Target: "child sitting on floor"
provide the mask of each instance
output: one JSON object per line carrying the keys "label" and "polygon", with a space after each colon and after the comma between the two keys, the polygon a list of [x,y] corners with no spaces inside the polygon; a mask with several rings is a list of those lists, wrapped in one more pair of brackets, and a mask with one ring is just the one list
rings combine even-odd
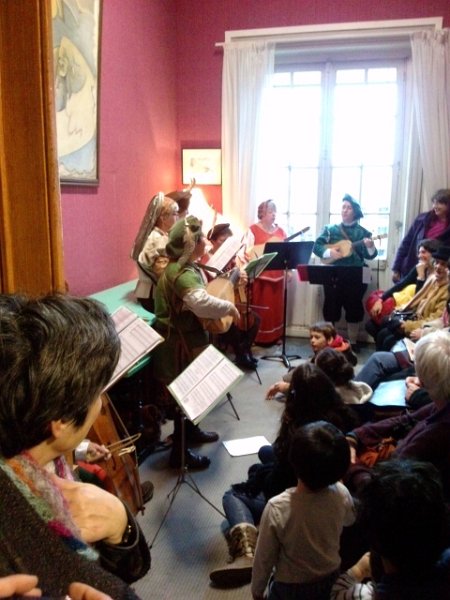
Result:
{"label": "child sitting on floor", "polygon": [[316,357],[315,364],[331,379],[335,386],[336,390],[346,404],[361,404],[366,402],[371,398],[373,391],[371,387],[366,383],[357,381],[353,381],[354,375],[354,367],[348,362],[343,354],[330,347],[327,347],[320,351]]}
{"label": "child sitting on floor", "polygon": [[280,598],[307,598],[313,600],[328,598],[333,584],[338,576],[341,561],[339,553],[340,536],[343,528],[355,522],[355,511],[353,501],[346,487],[340,482],[350,463],[350,451],[343,433],[333,425],[324,421],[317,421],[301,427],[296,431],[291,442],[289,457],[298,479],[297,486],[286,490],[268,501],[261,519],[253,566],[251,587],[254,600],[262,600],[269,578],[274,571],[267,598],[273,600]]}
{"label": "child sitting on floor", "polygon": [[[314,324],[309,328],[310,338],[310,344],[314,355],[310,358],[310,362],[315,362],[317,354],[322,350],[326,348],[332,348],[338,352],[342,353],[345,358],[351,365],[355,366],[357,362],[357,358],[352,349],[350,342],[337,334],[335,327],[331,322],[322,321]],[[292,375],[292,370],[283,377],[283,381],[278,381],[270,387],[266,395],[266,399],[272,399],[278,394],[286,394],[288,390]]]}

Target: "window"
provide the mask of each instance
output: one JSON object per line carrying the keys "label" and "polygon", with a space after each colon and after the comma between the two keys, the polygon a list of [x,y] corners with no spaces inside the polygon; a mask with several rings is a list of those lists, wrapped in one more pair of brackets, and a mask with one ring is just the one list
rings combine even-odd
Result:
{"label": "window", "polygon": [[[365,217],[362,224],[376,236],[388,234],[391,200],[395,196],[402,153],[402,142],[404,60],[326,63],[278,68],[272,79],[272,86],[265,103],[264,131],[262,136],[260,181],[266,197],[273,197],[277,203],[279,224],[286,229],[289,235],[307,226],[311,227],[305,238],[314,239],[325,224],[339,221],[342,196],[347,192],[360,201]],[[380,258],[386,258],[387,240],[377,243]]]}

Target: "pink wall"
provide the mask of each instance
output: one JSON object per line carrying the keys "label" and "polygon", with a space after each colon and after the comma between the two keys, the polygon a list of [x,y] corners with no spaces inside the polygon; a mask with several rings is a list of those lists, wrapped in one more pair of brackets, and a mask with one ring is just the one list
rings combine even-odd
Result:
{"label": "pink wall", "polygon": [[[168,191],[181,186],[180,148],[220,147],[222,53],[214,44],[223,41],[225,30],[326,23],[444,16],[444,26],[450,26],[450,3],[446,0],[377,0],[343,0],[333,3],[328,0],[174,0],[104,0],[103,5],[100,117],[100,183],[97,188],[63,187],[62,200],[66,275],[70,291],[76,294],[89,294],[135,277],[134,265],[128,257],[130,249],[149,199],[160,189]],[[221,210],[221,186],[203,187],[204,196]]]}
{"label": "pink wall", "polygon": [[[177,106],[180,146],[205,147],[220,147],[221,131],[221,92],[222,50],[215,48],[215,42],[224,42],[224,31],[231,30],[362,21],[402,19],[444,16],[444,27],[450,27],[450,2],[446,0],[377,0],[341,0],[335,3],[328,0],[225,0],[212,2],[208,0],[176,0],[177,19],[185,26],[179,31],[177,61]],[[221,187],[210,186],[203,191],[217,209],[221,208]]]}
{"label": "pink wall", "polygon": [[100,183],[98,187],[62,186],[62,203],[65,265],[69,290],[75,294],[88,294],[117,284],[135,277],[135,267],[128,255],[149,200],[160,189],[170,191],[178,185],[176,170],[178,150],[175,96],[175,70],[176,50],[173,36],[174,4],[173,0],[134,0],[128,3],[121,0],[106,0],[103,4],[100,81],[100,124],[99,169]]}

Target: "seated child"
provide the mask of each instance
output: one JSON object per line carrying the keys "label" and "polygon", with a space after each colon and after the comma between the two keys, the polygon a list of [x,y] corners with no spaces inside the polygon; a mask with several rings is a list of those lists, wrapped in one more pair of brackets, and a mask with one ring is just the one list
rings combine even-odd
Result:
{"label": "seated child", "polygon": [[261,519],[253,566],[251,588],[254,600],[262,600],[273,569],[275,570],[269,589],[267,599],[306,597],[310,599],[328,598],[332,586],[338,575],[341,562],[339,552],[340,537],[343,527],[353,524],[355,520],[355,511],[353,501],[346,487],[340,482],[350,463],[350,452],[344,434],[333,425],[324,421],[317,421],[301,427],[295,432],[291,443],[289,456],[298,480],[297,486],[286,490],[268,501]]}
{"label": "seated child", "polygon": [[[450,597],[450,556],[447,512],[439,473],[432,464],[410,460],[395,460],[391,459],[377,465],[370,480],[361,493],[358,521],[367,534],[371,550],[370,567],[366,556],[345,573],[340,576],[333,586],[331,600],[344,600],[348,598],[375,599],[425,599],[442,600]],[[372,580],[363,583],[372,573]]]}
{"label": "seated child", "polygon": [[330,347],[327,347],[320,351],[316,357],[315,364],[331,379],[335,386],[336,390],[346,404],[361,404],[368,401],[371,397],[373,392],[370,386],[366,383],[357,381],[353,381],[354,375],[354,367],[348,362],[343,354]]}
{"label": "seated child", "polygon": [[[350,342],[337,334],[335,327],[332,323],[323,321],[324,322],[318,322],[312,325],[309,330],[310,334],[310,343],[313,353],[310,362],[315,362],[317,354],[325,348],[329,347],[343,354],[349,363],[354,366],[357,364],[357,358],[352,349]],[[283,377],[283,381],[278,381],[270,387],[266,395],[266,399],[272,399],[278,394],[286,394],[288,390],[292,375],[292,370]]]}

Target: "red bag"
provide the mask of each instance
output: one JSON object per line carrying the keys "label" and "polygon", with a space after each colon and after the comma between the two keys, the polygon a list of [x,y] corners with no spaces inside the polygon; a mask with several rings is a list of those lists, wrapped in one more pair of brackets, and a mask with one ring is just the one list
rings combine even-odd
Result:
{"label": "red bag", "polygon": [[377,315],[373,316],[370,313],[371,309],[378,300],[380,300],[383,294],[383,290],[373,290],[369,295],[366,301],[365,306],[366,310],[370,316],[373,321],[378,325],[380,325],[383,319],[391,314],[395,308],[396,304],[393,297],[388,298],[382,302],[382,309]]}

